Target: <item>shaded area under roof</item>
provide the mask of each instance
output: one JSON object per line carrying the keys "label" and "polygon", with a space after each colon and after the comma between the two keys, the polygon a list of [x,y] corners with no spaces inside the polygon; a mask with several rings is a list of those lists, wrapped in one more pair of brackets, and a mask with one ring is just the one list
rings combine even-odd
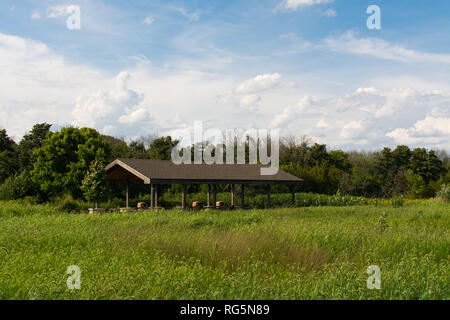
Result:
{"label": "shaded area under roof", "polygon": [[172,161],[156,160],[134,159],[125,159],[121,158],[114,161],[105,168],[108,180],[115,183],[146,184],[253,184],[285,184],[290,185],[301,184],[303,180],[281,170],[275,175],[261,175],[261,170],[264,166],[256,164],[215,164],[211,165],[203,164],[186,164],[176,165]]}

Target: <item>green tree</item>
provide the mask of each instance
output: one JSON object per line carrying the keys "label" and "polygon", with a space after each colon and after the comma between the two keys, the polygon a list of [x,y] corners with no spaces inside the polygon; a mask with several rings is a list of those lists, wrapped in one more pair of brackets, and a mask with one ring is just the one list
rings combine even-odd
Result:
{"label": "green tree", "polygon": [[47,139],[44,140],[42,147],[36,150],[36,160],[32,174],[33,181],[39,184],[43,191],[52,196],[56,195],[69,194],[76,198],[80,198],[82,194],[80,187],[86,172],[92,162],[97,159],[107,163],[111,161],[111,151],[109,145],[100,135],[96,130],[88,128],[82,128],[66,127],[55,133],[50,133]]}
{"label": "green tree", "polygon": [[38,188],[32,180],[28,172],[23,170],[20,174],[16,174],[7,178],[4,183],[0,187],[0,200],[13,200],[22,199],[27,196],[33,196],[38,194]]}
{"label": "green tree", "polygon": [[105,136],[105,135],[101,137],[110,145],[112,159],[125,158],[129,158],[131,153],[131,150],[123,139],[119,139],[111,136]]}
{"label": "green tree", "polygon": [[378,179],[377,175],[376,162],[377,154],[370,154],[368,155],[356,153],[352,153],[350,160],[352,167],[350,178],[350,189],[352,194],[359,196],[371,196],[373,197],[381,195],[381,190],[382,182]]}
{"label": "green tree", "polygon": [[407,194],[409,192],[410,188],[407,177],[407,174],[406,170],[399,170],[394,177],[391,194],[393,196],[399,196]]}
{"label": "green tree", "polygon": [[81,189],[87,201],[93,204],[93,208],[97,208],[97,203],[101,201],[105,200],[108,183],[106,178],[105,165],[103,161],[95,159],[91,164],[88,171],[86,173],[84,178],[82,182]]}
{"label": "green tree", "polygon": [[308,148],[309,149],[306,158],[306,163],[309,167],[313,167],[325,161],[329,161],[329,156],[327,152],[326,145],[322,144],[317,144],[317,143]]}
{"label": "green tree", "polygon": [[47,136],[50,131],[51,125],[46,123],[43,123],[34,125],[32,129],[29,133],[25,134],[18,146],[18,158],[19,162],[20,170],[24,170],[31,171],[33,168],[33,163],[35,162],[36,158],[34,154],[34,151],[40,148],[44,140]]}
{"label": "green tree", "polygon": [[129,144],[130,156],[131,158],[142,159],[148,159],[149,157],[148,151],[145,146],[145,144],[143,140],[134,140]]}
{"label": "green tree", "polygon": [[7,134],[6,130],[5,129],[1,129],[3,130],[0,130],[0,152],[5,151],[15,152],[16,144]]}
{"label": "green tree", "polygon": [[392,177],[393,173],[396,171],[395,169],[393,156],[390,148],[382,148],[384,149],[380,152],[379,152],[375,160],[375,167],[378,172],[381,176],[387,178],[385,179]]}
{"label": "green tree", "polygon": [[305,138],[300,142],[294,137],[286,137],[282,139],[280,146],[280,164],[287,165],[291,163],[294,164],[306,165],[306,158],[309,148],[310,141]]}
{"label": "green tree", "polygon": [[15,142],[8,136],[6,130],[2,129],[0,132],[0,184],[4,182],[8,177],[12,176],[16,173],[18,169],[17,158],[17,146]]}
{"label": "green tree", "polygon": [[397,146],[397,148],[393,151],[392,152],[392,158],[393,164],[396,170],[404,169],[408,169],[412,153],[408,146],[402,145],[401,146]]}
{"label": "green tree", "polygon": [[178,145],[179,141],[178,140],[174,140],[169,136],[165,137],[156,138],[151,144],[150,147],[150,159],[155,160],[171,160],[171,153],[173,148]]}
{"label": "green tree", "polygon": [[410,162],[410,169],[416,174],[420,175],[427,185],[432,181],[440,180],[438,179],[447,172],[444,166],[442,161],[437,157],[436,153],[432,150],[428,152],[423,148],[417,148],[412,151],[412,156]]}
{"label": "green tree", "polygon": [[351,168],[351,166],[348,153],[346,153],[340,150],[334,150],[329,152],[329,163],[333,166],[345,172],[350,172]]}
{"label": "green tree", "polygon": [[415,174],[412,170],[408,170],[407,175],[406,173],[406,178],[409,184],[410,194],[411,197],[416,198],[426,198],[428,194],[427,193],[427,185],[421,175],[417,174]]}

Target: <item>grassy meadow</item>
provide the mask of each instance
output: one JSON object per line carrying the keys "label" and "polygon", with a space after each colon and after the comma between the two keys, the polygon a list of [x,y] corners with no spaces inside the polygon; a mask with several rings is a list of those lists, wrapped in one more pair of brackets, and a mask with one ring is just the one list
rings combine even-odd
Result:
{"label": "grassy meadow", "polygon": [[[68,214],[47,205],[40,206],[20,203],[0,203],[0,299],[450,299],[450,212],[449,205],[435,201],[418,201],[396,208],[389,204],[248,210],[244,211],[210,211],[188,212],[165,210],[136,213],[113,213],[104,215]],[[369,290],[365,284],[369,275],[365,272],[370,265],[378,265],[381,270],[381,290]],[[66,268],[75,264],[81,268],[81,290],[68,290]]]}

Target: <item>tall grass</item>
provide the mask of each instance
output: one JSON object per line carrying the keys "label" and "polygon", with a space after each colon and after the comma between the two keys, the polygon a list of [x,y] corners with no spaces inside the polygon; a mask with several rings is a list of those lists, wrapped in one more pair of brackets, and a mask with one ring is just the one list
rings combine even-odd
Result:
{"label": "tall grass", "polygon": [[[449,251],[450,235],[449,205],[435,201],[397,208],[390,206],[313,207],[294,209],[183,212],[165,210],[136,213],[118,213],[96,216],[63,213],[48,206],[21,206],[13,204],[0,204],[0,299],[446,299],[450,298]],[[82,290],[69,291],[66,286],[66,270],[69,265],[78,265],[81,269]],[[377,265],[381,267],[382,290],[369,290],[366,286],[368,265]]]}

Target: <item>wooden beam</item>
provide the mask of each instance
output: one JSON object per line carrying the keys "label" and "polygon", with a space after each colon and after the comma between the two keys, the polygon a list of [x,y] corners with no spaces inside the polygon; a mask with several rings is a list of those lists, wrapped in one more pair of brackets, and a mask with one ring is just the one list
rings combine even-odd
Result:
{"label": "wooden beam", "polygon": [[129,206],[129,182],[127,182],[126,187],[126,207],[128,210]]}
{"label": "wooden beam", "polygon": [[168,184],[188,184],[186,185],[193,184],[215,184],[220,185],[233,184],[238,185],[236,184],[255,185],[265,185],[269,184],[274,185],[299,185],[303,183],[302,181],[293,182],[291,181],[269,180],[242,180],[238,179],[234,180],[226,179],[222,180],[214,179],[169,179],[153,178],[152,181],[161,185]]}
{"label": "wooden beam", "polygon": [[210,207],[211,189],[211,185],[210,184],[206,185],[208,186],[207,199],[207,207]]}
{"label": "wooden beam", "polygon": [[272,207],[271,206],[271,185],[268,185],[267,188],[267,198],[268,208]]}
{"label": "wooden beam", "polygon": [[291,186],[290,189],[291,189],[291,193],[292,199],[291,198],[292,204],[295,208],[295,190],[294,186]]}
{"label": "wooden beam", "polygon": [[216,184],[214,184],[213,187],[213,209],[216,209],[217,195],[217,191]]}
{"label": "wooden beam", "polygon": [[241,186],[241,208],[242,210],[245,206],[245,186],[243,183]]}
{"label": "wooden beam", "polygon": [[154,184],[151,184],[151,188],[149,189],[151,189],[150,200],[150,208],[153,209],[154,207]]}
{"label": "wooden beam", "polygon": [[155,190],[154,188],[155,194],[155,198],[154,200],[155,208],[158,208],[158,185],[155,185]]}
{"label": "wooden beam", "polygon": [[182,209],[185,210],[187,209],[186,202],[186,186],[184,183],[182,186]]}
{"label": "wooden beam", "polygon": [[231,186],[231,206],[234,207],[235,203],[235,186],[233,183]]}
{"label": "wooden beam", "polygon": [[117,165],[123,168],[137,177],[141,179],[144,183],[145,184],[150,184],[151,182],[150,178],[144,175],[128,165],[118,159],[117,159],[105,167],[105,171],[108,171]]}

